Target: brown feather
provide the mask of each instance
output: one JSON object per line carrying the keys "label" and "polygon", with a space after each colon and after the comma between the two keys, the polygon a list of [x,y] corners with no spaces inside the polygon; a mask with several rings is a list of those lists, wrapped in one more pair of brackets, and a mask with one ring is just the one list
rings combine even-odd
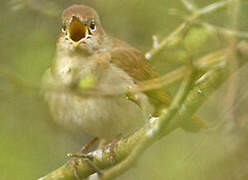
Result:
{"label": "brown feather", "polygon": [[[128,75],[132,77],[137,84],[140,82],[153,79],[158,77],[159,75],[157,71],[155,69],[144,57],[142,53],[138,50],[119,40],[114,39],[114,44],[115,42],[114,48],[110,50],[111,58],[111,63],[124,70]],[[150,99],[151,103],[155,105],[156,109],[156,114],[160,111],[162,107],[167,106],[170,104],[171,100],[170,96],[163,87],[160,89],[156,89],[149,91],[144,92],[147,94]]]}
{"label": "brown feather", "polygon": [[94,19],[98,22],[96,23],[100,23],[99,17],[96,11],[90,7],[83,5],[73,5],[66,9],[65,9],[63,13],[62,14],[62,23],[66,23],[71,20],[72,17],[74,16],[78,18],[82,21],[90,19]]}
{"label": "brown feather", "polygon": [[[110,51],[111,57],[111,63],[116,65],[117,66],[122,69],[132,77],[136,83],[138,83],[146,80],[150,80],[159,76],[158,72],[155,69],[144,57],[140,51],[131,47],[127,44],[126,43],[122,43],[123,45],[118,47],[118,46],[114,48]],[[158,116],[160,115],[162,110],[170,105],[172,99],[171,97],[164,88],[159,88],[161,89],[156,89],[144,92],[149,98],[150,102],[155,106],[155,112],[152,116]],[[186,123],[181,124],[181,127],[186,130],[192,132],[197,132],[202,128],[207,128],[206,123],[195,116],[194,116]],[[119,45],[122,42],[118,42]]]}

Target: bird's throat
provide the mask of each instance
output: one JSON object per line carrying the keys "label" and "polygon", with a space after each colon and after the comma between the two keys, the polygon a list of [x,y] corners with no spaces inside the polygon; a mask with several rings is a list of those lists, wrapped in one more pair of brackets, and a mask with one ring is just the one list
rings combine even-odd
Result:
{"label": "bird's throat", "polygon": [[86,26],[82,23],[76,18],[73,18],[69,26],[68,27],[67,32],[69,36],[70,39],[74,42],[78,42],[82,40],[83,39],[87,38],[88,33],[87,33],[88,31],[87,26]]}

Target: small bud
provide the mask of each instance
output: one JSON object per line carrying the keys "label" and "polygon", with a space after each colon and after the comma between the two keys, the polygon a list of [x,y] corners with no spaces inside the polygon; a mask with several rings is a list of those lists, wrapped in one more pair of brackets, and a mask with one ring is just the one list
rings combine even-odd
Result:
{"label": "small bud", "polygon": [[153,48],[154,48],[158,47],[159,43],[158,39],[156,35],[154,35],[152,36],[153,44]]}
{"label": "small bud", "polygon": [[190,51],[199,49],[200,48],[204,45],[209,38],[209,37],[211,34],[211,33],[203,28],[192,28],[187,34],[187,35],[184,40],[184,45],[186,49]]}
{"label": "small bud", "polygon": [[95,87],[96,82],[96,78],[95,77],[93,74],[89,74],[89,75],[80,80],[79,84],[79,88],[82,89],[89,89]]}
{"label": "small bud", "polygon": [[151,54],[150,53],[146,53],[145,56],[145,57],[148,61],[151,57]]}

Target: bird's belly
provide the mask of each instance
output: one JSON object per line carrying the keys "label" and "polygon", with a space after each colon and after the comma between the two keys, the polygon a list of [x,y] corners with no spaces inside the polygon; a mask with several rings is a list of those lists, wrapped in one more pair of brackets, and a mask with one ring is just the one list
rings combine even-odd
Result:
{"label": "bird's belly", "polygon": [[135,103],[122,97],[80,97],[76,95],[66,93],[62,94],[54,93],[51,92],[46,94],[46,99],[48,102],[53,115],[56,122],[70,129],[87,133],[96,137],[107,139],[112,139],[120,135],[126,135],[129,133],[131,133],[143,125],[145,121],[149,118],[150,113],[152,113],[152,108],[147,98],[143,93],[139,95],[141,102],[142,108]]}

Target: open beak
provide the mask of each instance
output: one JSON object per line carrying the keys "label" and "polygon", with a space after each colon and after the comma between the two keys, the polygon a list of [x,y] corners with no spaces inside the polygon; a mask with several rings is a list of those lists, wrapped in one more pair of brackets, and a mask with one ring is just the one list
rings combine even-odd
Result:
{"label": "open beak", "polygon": [[73,45],[77,46],[80,42],[84,41],[89,35],[89,31],[86,25],[83,24],[78,18],[74,17],[73,17],[70,24],[69,25],[66,30],[67,32],[67,38],[70,39],[73,44]]}

